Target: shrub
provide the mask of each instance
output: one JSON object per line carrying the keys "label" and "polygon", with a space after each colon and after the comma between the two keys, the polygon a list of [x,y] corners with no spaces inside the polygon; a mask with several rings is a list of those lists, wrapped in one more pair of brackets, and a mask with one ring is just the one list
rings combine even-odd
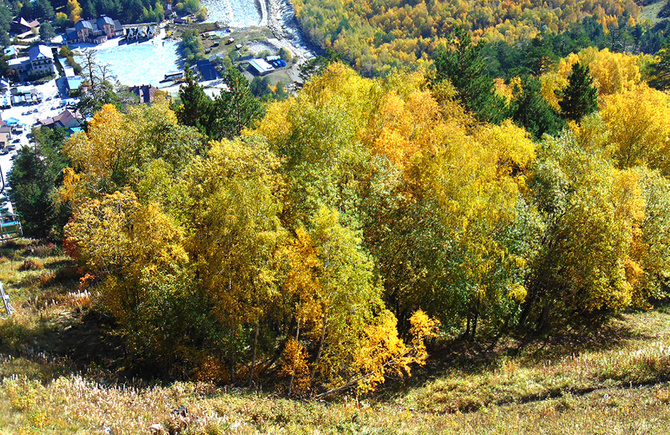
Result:
{"label": "shrub", "polygon": [[18,270],[21,271],[29,271],[40,270],[44,268],[43,264],[38,260],[29,258],[23,261],[25,262],[20,266]]}

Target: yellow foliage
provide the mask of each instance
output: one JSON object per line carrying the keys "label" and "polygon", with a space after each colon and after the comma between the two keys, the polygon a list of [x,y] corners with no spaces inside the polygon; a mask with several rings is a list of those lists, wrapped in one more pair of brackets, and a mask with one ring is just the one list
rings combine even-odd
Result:
{"label": "yellow foliage", "polygon": [[[112,104],[106,104],[95,114],[89,125],[87,133],[78,133],[70,137],[65,143],[64,151],[71,159],[74,167],[79,173],[79,179],[71,178],[71,182],[77,181],[78,189],[91,195],[97,195],[114,192],[116,186],[112,179],[122,160],[129,158],[137,137],[131,123],[126,122],[126,116],[121,113]],[[76,189],[72,183],[69,188]]]}
{"label": "yellow foliage", "polygon": [[556,89],[564,89],[567,85],[567,78],[571,72],[574,64],[578,62],[589,67],[600,97],[628,91],[640,85],[642,81],[640,65],[648,61],[648,56],[611,52],[607,48],[600,50],[594,47],[582,49],[578,54],[573,53],[562,59],[555,70],[542,75],[540,79],[542,84],[544,98],[554,107],[558,109],[558,100],[555,94]]}
{"label": "yellow foliage", "polygon": [[291,337],[286,344],[283,354],[279,376],[291,377],[289,391],[297,395],[303,395],[309,392],[311,381],[309,368],[307,362],[307,353],[303,345],[295,338]]}
{"label": "yellow foliage", "polygon": [[83,12],[83,10],[80,6],[77,0],[67,0],[67,10],[70,20],[75,23],[79,21]]}
{"label": "yellow foliage", "polygon": [[601,110],[601,115],[609,134],[608,138],[614,149],[614,156],[619,166],[625,168],[642,165],[661,170],[666,175],[670,174],[670,96],[663,92],[652,89],[644,84],[628,91],[608,97],[605,101],[605,107]]}
{"label": "yellow foliage", "polygon": [[491,125],[484,127],[478,131],[478,137],[481,142],[487,145],[497,154],[497,162],[501,175],[510,176],[514,170],[524,172],[527,168],[535,159],[535,146],[528,132],[524,129],[515,125],[511,120],[506,120],[500,125]]}
{"label": "yellow foliage", "polygon": [[411,375],[411,364],[424,365],[427,357],[425,340],[434,337],[437,333],[439,326],[439,322],[429,317],[422,310],[417,310],[410,319],[411,329],[411,345],[407,346],[398,336],[397,329],[397,321],[394,315],[387,310],[376,318],[374,323],[367,326],[365,330],[365,339],[357,350],[354,357],[354,366],[361,375],[357,383],[357,394],[363,394],[372,390],[378,385],[384,382],[386,376],[402,377]]}
{"label": "yellow foliage", "polygon": [[[65,228],[68,241],[75,245],[81,258],[85,259],[87,267],[96,274],[104,279],[103,293],[111,311],[121,319],[126,320],[133,315],[130,308],[143,298],[140,282],[174,272],[182,264],[188,262],[188,257],[183,245],[184,232],[167,216],[160,211],[156,204],[141,205],[132,191],[126,190],[106,195],[101,199],[93,199],[80,206],[73,216],[72,220]],[[124,282],[120,281],[118,277],[123,277]]]}
{"label": "yellow foliage", "polygon": [[525,287],[523,285],[519,285],[517,284],[512,287],[509,293],[509,297],[513,300],[517,301],[519,303],[523,303],[525,300],[527,295],[527,291]]}
{"label": "yellow foliage", "polygon": [[594,78],[594,84],[597,88],[600,96],[629,91],[641,83],[641,75],[639,64],[638,56],[625,53],[619,53],[611,52],[606,48],[599,51],[594,47],[582,49],[578,55],[581,63],[589,65],[591,74]]}

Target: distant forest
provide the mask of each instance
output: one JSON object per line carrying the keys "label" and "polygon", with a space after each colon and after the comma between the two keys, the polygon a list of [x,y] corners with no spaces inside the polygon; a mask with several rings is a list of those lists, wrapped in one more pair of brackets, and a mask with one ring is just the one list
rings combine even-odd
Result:
{"label": "distant forest", "polygon": [[[666,40],[668,25],[665,21],[655,24],[641,17],[642,6],[630,0],[548,1],[502,1],[480,0],[416,1],[380,0],[370,1],[296,0],[295,5],[301,26],[315,44],[332,49],[365,76],[385,75],[397,68],[419,68],[430,63],[435,52],[446,49],[453,29],[462,28],[471,32],[474,38],[493,44],[489,49],[499,62],[493,64],[491,73],[497,76],[509,76],[505,71],[516,68],[520,61],[524,64],[536,62],[538,57],[556,59],[590,46],[622,52],[655,54]],[[520,71],[512,71],[512,76]]]}

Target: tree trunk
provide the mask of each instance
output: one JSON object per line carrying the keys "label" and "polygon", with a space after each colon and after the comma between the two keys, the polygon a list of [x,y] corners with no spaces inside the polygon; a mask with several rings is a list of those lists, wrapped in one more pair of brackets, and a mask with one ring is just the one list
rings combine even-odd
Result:
{"label": "tree trunk", "polygon": [[[291,375],[290,380],[288,392],[289,397],[292,393],[292,387],[294,382],[295,376],[295,370],[294,373]],[[296,334],[296,341],[300,340],[299,339],[300,327],[300,321],[299,319],[297,323]]]}
{"label": "tree trunk", "polygon": [[479,314],[478,312],[475,312],[473,320],[472,327],[471,339],[474,340],[474,339],[476,332]]}
{"label": "tree trunk", "polygon": [[327,324],[327,319],[325,315],[324,316],[323,325],[318,349],[314,363],[311,372],[310,376],[313,381],[315,375],[317,366],[322,352],[323,346],[325,339]]}
{"label": "tree trunk", "polygon": [[260,324],[257,322],[255,329],[253,346],[252,349],[252,361],[247,385],[249,389],[252,384],[256,361],[257,349],[258,338],[259,334]]}

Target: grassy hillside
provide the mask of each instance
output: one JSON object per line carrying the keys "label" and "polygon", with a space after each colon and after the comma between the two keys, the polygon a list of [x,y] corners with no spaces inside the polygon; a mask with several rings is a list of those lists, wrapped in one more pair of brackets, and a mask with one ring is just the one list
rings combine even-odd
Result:
{"label": "grassy hillside", "polygon": [[456,341],[435,343],[430,362],[409,380],[394,380],[379,395],[358,399],[344,396],[332,402],[303,402],[285,399],[269,392],[270,386],[259,385],[257,391],[218,387],[204,382],[161,384],[133,378],[119,341],[112,332],[111,319],[91,309],[91,295],[80,290],[76,266],[55,247],[37,246],[25,241],[5,243],[0,249],[0,277],[18,313],[0,321],[0,433],[150,433],[154,424],[154,433],[539,433],[661,433],[670,431],[670,310],[664,308],[621,316],[596,333],[573,332],[549,339],[489,341],[474,343]]}

